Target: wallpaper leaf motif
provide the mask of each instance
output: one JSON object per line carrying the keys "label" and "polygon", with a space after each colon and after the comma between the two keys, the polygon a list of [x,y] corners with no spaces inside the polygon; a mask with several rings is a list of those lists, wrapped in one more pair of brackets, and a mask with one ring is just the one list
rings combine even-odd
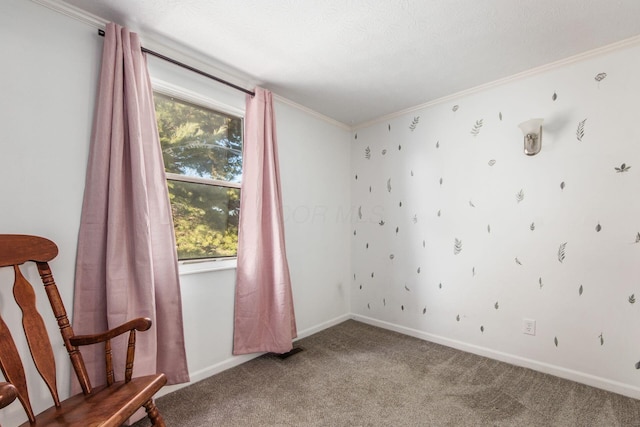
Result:
{"label": "wallpaper leaf motif", "polygon": [[458,255],[462,250],[462,241],[458,240],[460,239],[455,238],[454,243],[454,255]]}
{"label": "wallpaper leaf motif", "polygon": [[471,131],[470,132],[474,137],[478,135],[483,125],[483,119],[479,119],[478,121],[477,119]]}
{"label": "wallpaper leaf motif", "polygon": [[631,167],[632,166],[628,166],[624,163],[623,163],[619,166],[621,167],[614,167],[614,168],[616,171],[616,173],[620,173],[627,172]]}
{"label": "wallpaper leaf motif", "polygon": [[[400,308],[413,316],[418,314],[419,311],[426,315],[427,307],[424,305],[422,310],[417,306],[412,306],[410,300],[406,298],[421,292],[423,285],[432,291],[443,290],[443,282],[436,285],[436,289],[430,287],[435,286],[432,277],[439,274],[428,266],[425,274],[421,274],[421,267],[415,267],[415,264],[408,262],[406,266],[403,261],[407,254],[414,255],[415,252],[424,251],[425,254],[428,252],[432,257],[436,251],[436,259],[452,255],[446,255],[446,239],[450,239],[451,234],[454,234],[454,255],[461,254],[462,249],[465,249],[465,257],[457,257],[456,260],[463,261],[466,264],[460,266],[464,282],[469,283],[467,274],[463,270],[469,268],[466,259],[473,258],[476,253],[476,245],[469,246],[471,243],[468,239],[471,238],[463,230],[450,228],[458,225],[447,220],[450,218],[457,218],[458,213],[470,217],[470,212],[467,212],[468,208],[458,198],[455,203],[446,203],[452,199],[444,197],[451,196],[450,192],[454,192],[455,195],[462,195],[462,198],[467,198],[470,207],[475,208],[474,214],[484,214],[485,209],[490,212],[496,212],[491,210],[491,208],[497,208],[498,206],[492,206],[492,201],[495,205],[497,201],[493,201],[492,198],[483,197],[480,202],[476,201],[483,194],[473,193],[473,186],[467,185],[467,181],[464,182],[465,185],[460,185],[460,181],[455,178],[459,178],[459,175],[451,174],[449,170],[440,168],[439,187],[435,187],[435,182],[431,181],[439,173],[432,168],[429,176],[425,175],[430,169],[424,166],[435,166],[446,164],[447,161],[450,161],[460,168],[454,171],[460,173],[462,171],[477,166],[479,162],[480,168],[486,170],[481,178],[484,179],[483,184],[496,185],[496,192],[491,195],[499,195],[499,203],[505,203],[514,209],[513,199],[509,200],[509,197],[515,197],[518,204],[521,204],[525,198],[524,186],[527,187],[527,204],[519,205],[517,214],[524,214],[519,218],[520,225],[515,220],[518,218],[510,218],[514,220],[513,223],[500,220],[508,219],[507,217],[488,217],[483,221],[482,217],[473,218],[481,221],[468,225],[476,234],[476,239],[483,234],[482,225],[486,225],[486,229],[489,235],[487,239],[497,245],[511,242],[512,237],[508,235],[510,230],[519,230],[515,232],[527,233],[525,229],[527,219],[535,218],[539,222],[537,224],[533,221],[528,226],[532,234],[526,243],[534,245],[541,249],[543,243],[549,238],[552,238],[551,243],[553,248],[553,242],[557,242],[557,240],[572,239],[572,245],[577,246],[573,253],[573,247],[569,247],[567,252],[568,241],[559,243],[557,258],[561,266],[556,266],[569,274],[580,268],[580,257],[578,246],[582,246],[579,241],[569,236],[563,236],[562,229],[566,231],[566,227],[571,227],[570,219],[559,217],[563,220],[565,229],[559,221],[555,221],[558,217],[548,217],[554,215],[551,209],[547,210],[544,209],[548,204],[551,208],[551,200],[545,201],[536,195],[538,192],[547,193],[546,195],[552,198],[558,187],[553,189],[553,182],[560,187],[562,194],[555,196],[564,199],[560,202],[575,203],[576,210],[580,200],[588,197],[586,192],[580,190],[586,183],[572,181],[572,186],[566,196],[563,191],[566,189],[566,182],[564,180],[559,183],[557,181],[558,176],[561,179],[566,178],[571,180],[570,174],[558,163],[558,170],[555,171],[560,173],[553,178],[554,174],[547,174],[543,180],[531,184],[520,180],[520,182],[517,180],[520,175],[512,176],[515,168],[511,167],[511,161],[501,157],[501,165],[498,168],[493,167],[496,165],[496,159],[499,155],[498,153],[485,153],[485,156],[469,160],[454,159],[453,155],[458,153],[450,151],[458,147],[454,144],[443,145],[440,147],[439,139],[433,144],[432,139],[441,137],[447,141],[446,138],[453,134],[449,133],[449,127],[445,131],[438,129],[439,134],[435,134],[430,127],[428,118],[422,121],[423,124],[419,125],[422,114],[428,114],[424,112],[419,112],[420,115],[413,116],[414,113],[405,114],[401,122],[393,122],[400,125],[400,135],[391,140],[391,125],[388,123],[388,134],[384,134],[382,125],[378,127],[379,138],[373,142],[371,140],[369,146],[363,146],[369,140],[369,134],[365,136],[366,139],[361,142],[364,144],[357,146],[355,152],[361,156],[364,154],[365,159],[377,163],[379,161],[381,162],[377,165],[390,168],[390,172],[384,172],[376,186],[382,187],[381,179],[384,179],[384,174],[387,174],[387,193],[394,192],[393,199],[386,200],[382,188],[377,188],[376,193],[368,194],[366,190],[366,180],[370,179],[366,177],[359,181],[365,181],[361,187],[358,184],[356,190],[362,198],[356,201],[354,205],[363,204],[357,208],[358,219],[362,221],[366,212],[368,217],[366,221],[371,221],[369,227],[374,227],[376,222],[373,218],[376,218],[368,206],[376,206],[375,203],[383,204],[387,207],[389,203],[394,208],[400,207],[398,211],[394,211],[394,214],[400,214],[397,219],[389,218],[393,222],[385,224],[385,220],[382,220],[383,215],[378,216],[381,226],[383,225],[388,228],[372,231],[369,228],[357,228],[358,236],[369,233],[364,240],[369,240],[366,245],[368,247],[370,242],[372,250],[367,252],[361,250],[364,249],[361,242],[356,243],[357,249],[363,255],[371,255],[390,243],[387,234],[391,232],[391,228],[394,221],[398,226],[400,223],[407,224],[406,220],[412,221],[413,224],[418,224],[411,228],[403,229],[403,235],[399,235],[399,227],[395,227],[397,237],[393,241],[394,246],[399,246],[392,249],[382,250],[381,256],[390,256],[392,262],[387,261],[390,268],[393,264],[394,268],[408,270],[410,277],[416,277],[412,275],[417,274],[419,280],[414,282],[409,279],[404,283],[393,283],[393,294],[385,288],[386,281],[381,280],[381,283],[375,283],[375,285],[364,283],[364,287],[375,286],[382,295],[390,295],[390,312],[394,312],[398,308],[397,303],[400,302],[402,304]],[[544,267],[552,267],[553,258],[547,258],[551,256],[550,248],[546,249],[547,254],[542,261],[528,256],[522,250],[510,251],[512,258],[517,266],[516,268],[522,277],[522,283],[531,283],[525,286],[533,291],[533,277],[536,274],[545,274],[545,281],[539,276],[540,297],[550,298],[558,297],[555,293],[562,286],[562,280],[557,280],[557,276],[551,275],[550,270]],[[498,137],[503,136],[501,133],[497,132],[502,129],[502,126],[508,124],[503,121],[504,114],[506,114],[509,119],[510,108],[505,110],[505,113],[499,110],[496,116],[494,108],[487,107],[487,111],[478,110],[470,111],[471,116],[467,116],[466,113],[458,119],[457,112],[460,106],[440,106],[440,112],[444,112],[445,116],[447,107],[453,111],[452,124],[461,119],[462,129],[459,129],[459,125],[456,130],[462,130],[463,133],[465,126],[472,124],[472,128],[467,128],[472,136],[478,136],[481,131],[483,133],[483,138],[477,139],[474,142],[483,143],[485,140],[494,139],[494,130]],[[586,144],[586,147],[594,142],[596,137],[600,135],[600,127],[604,126],[599,117],[591,117],[589,112],[592,105],[585,105],[582,113],[592,118],[590,122],[590,127],[586,128],[586,118],[578,120],[580,116],[573,116],[573,126],[577,126],[577,128],[571,128],[571,122],[569,124],[568,134],[564,135],[571,139],[573,138],[571,131],[574,130],[577,140]],[[634,161],[628,150],[616,159],[609,160],[609,165],[607,163],[601,164],[601,174],[608,175],[611,180],[616,179],[610,185],[615,186],[615,181],[634,178],[636,170],[634,169],[634,174],[629,174],[631,166],[626,161]],[[406,133],[406,131],[402,131],[403,126],[408,126],[410,131],[417,129],[417,126],[423,126],[419,134],[425,133],[425,138],[424,144],[427,144],[419,148],[427,150],[420,151],[422,158],[411,159],[412,164],[405,164],[403,168],[402,163],[384,164],[385,161],[397,160],[393,158],[395,153],[396,155],[413,155],[417,153],[413,151],[416,148],[414,144],[410,143],[411,139],[415,135]],[[466,315],[456,314],[456,322],[461,322],[462,317],[465,317],[465,322],[471,318],[477,319],[471,323],[478,327],[482,333],[484,332],[484,322],[479,321],[478,316],[487,314],[491,307],[485,304],[490,301],[486,301],[481,308],[471,303],[457,307],[458,312],[463,312]],[[569,290],[569,295],[562,295],[567,301],[558,300],[569,305],[571,302],[576,303],[576,301],[570,301],[575,295],[573,292],[579,293],[579,304],[593,304],[592,298],[593,292],[588,292],[586,296],[584,294],[585,288],[590,286],[588,282],[586,287],[578,281],[578,288],[574,288],[574,291]],[[403,200],[400,201],[397,195],[399,191],[405,194],[404,185],[399,184],[397,179],[407,179],[405,174],[410,173],[412,186],[426,183],[425,194],[411,193],[402,196]],[[596,329],[601,329],[601,334],[598,337],[601,346],[605,345],[603,331],[606,330],[610,331],[609,324],[605,322],[603,325],[593,324],[589,327],[591,334],[587,334],[586,344],[595,348]],[[621,237],[628,244],[626,247],[619,247],[621,251],[640,250],[640,246],[631,246],[632,244],[640,244],[640,226],[637,233],[632,236],[632,228],[627,230],[629,241],[625,237]],[[613,305],[624,306],[624,294],[627,293],[627,302],[631,305],[626,306],[628,310],[635,309],[635,293],[630,295],[627,290],[618,294],[617,298],[615,295],[609,297],[618,301]],[[444,253],[438,250],[440,235],[430,235],[435,221],[450,236],[445,239]],[[379,293],[374,302],[366,305],[371,311],[372,317],[385,312],[386,310],[379,306]],[[499,300],[508,297],[496,292],[493,306],[497,312],[494,314],[500,316],[500,313],[504,314],[505,307],[500,307]],[[598,214],[596,226],[591,225],[596,233],[601,233],[603,227],[598,219],[602,218],[603,222],[608,223],[610,216]],[[450,292],[460,292],[462,289],[458,289],[458,285],[455,280],[450,283],[451,286],[439,296],[447,296]],[[563,350],[559,350],[559,337],[550,338],[550,333],[543,337],[543,341],[550,344],[546,339],[552,340],[558,351],[565,351],[568,347],[563,347]],[[488,265],[477,261],[470,262],[472,265],[477,263],[484,271],[480,270],[482,273],[491,272],[493,265]],[[430,238],[430,251],[426,251],[426,241],[422,240],[422,246],[424,249],[419,249],[421,239],[418,237],[423,234],[423,238]],[[546,98],[548,94],[542,96],[547,100],[550,98],[555,106],[559,95],[555,89],[551,97]],[[625,160],[625,163],[615,163],[614,172],[623,174],[622,176],[612,174],[610,168],[613,161]],[[571,100],[571,97],[563,98],[563,102],[558,105],[572,102],[573,106],[577,106],[578,100]],[[606,239],[614,229],[605,227],[605,233],[597,236]],[[606,73],[596,74],[595,81],[599,83],[607,77]],[[489,117],[488,120],[490,125],[485,131],[484,129],[483,115]],[[516,194],[508,195],[518,184],[522,186]],[[434,207],[440,205],[437,211],[438,218],[431,217]],[[562,336],[568,339],[568,344],[573,338],[571,334],[565,337],[559,328],[555,332],[560,332]],[[367,265],[374,266],[375,261],[369,257],[364,260],[368,263]],[[443,185],[443,175],[447,173],[448,175],[447,187]],[[464,248],[461,238],[457,238],[456,234],[464,237],[468,247]],[[570,280],[568,286],[575,286],[577,274],[574,274],[574,280]],[[486,274],[478,274],[478,286],[485,282],[480,280]],[[519,256],[525,256],[527,267],[523,267],[523,261],[519,259]],[[442,215],[441,210],[444,205],[448,215]],[[588,90],[590,88],[592,90],[592,85],[587,79],[586,84]],[[400,151],[404,149],[404,153],[396,153],[393,150],[396,147]],[[507,311],[511,312],[513,304],[508,304]],[[520,305],[526,304],[526,301],[515,300]],[[395,256],[399,259],[394,260],[394,255],[390,254],[393,251],[399,254]],[[389,158],[380,156],[381,150],[383,155],[389,154]],[[567,255],[569,255],[569,262],[564,265]],[[356,164],[362,165],[362,156]],[[615,209],[615,203],[610,203],[611,209]],[[447,281],[447,276],[441,276],[440,279]],[[421,212],[419,225],[417,212]],[[475,312],[469,312],[469,306],[473,307],[472,310],[476,310]],[[475,276],[475,266],[470,271]],[[437,318],[437,312],[430,312],[430,316],[433,314]],[[595,100],[590,103],[602,102],[602,100]],[[608,348],[615,344],[609,341]],[[500,125],[496,129],[491,123]],[[395,298],[401,295],[403,299],[397,300]],[[547,102],[543,99],[540,102],[543,105]],[[489,172],[484,168],[489,167],[492,168]],[[636,366],[640,370],[640,360]],[[520,209],[525,209],[527,212],[519,212]],[[372,193],[372,187],[369,186],[369,192]],[[501,261],[495,260],[496,266]],[[588,71],[586,77],[593,73]],[[360,289],[363,290],[363,284],[360,284]],[[499,118],[499,122],[495,122],[496,117]],[[414,171],[418,171],[414,179]],[[383,231],[384,233],[376,233],[375,231]],[[404,273],[400,271],[394,271],[394,273]],[[360,305],[360,309],[364,310],[363,305]],[[357,139],[357,133],[354,133],[354,137]],[[432,202],[424,202],[424,200],[431,200]],[[386,306],[386,300],[381,301]],[[477,120],[472,120],[475,115]],[[370,199],[372,196],[375,200],[372,201]],[[493,333],[488,336],[488,338],[494,335]],[[604,90],[608,84],[602,87]],[[442,157],[434,157],[435,154]],[[481,162],[487,162],[482,166]],[[480,203],[479,207],[474,203]],[[623,203],[621,207],[627,207]],[[410,208],[407,212],[401,212]],[[547,284],[546,279],[550,286],[545,286]],[[586,134],[586,131],[589,131],[589,135]],[[546,239],[540,242],[539,239]],[[363,274],[366,280],[366,273]],[[586,300],[580,297],[585,296]],[[407,302],[406,306],[402,301]],[[469,138],[469,143],[471,143],[471,138]],[[570,201],[565,198],[570,197]],[[570,204],[570,208],[575,208]],[[503,231],[507,230],[507,235]],[[359,293],[362,297],[364,293]],[[409,295],[404,295],[406,291]],[[389,182],[393,179],[394,183]],[[386,147],[386,150],[383,150],[383,147]],[[365,163],[371,165],[374,163]],[[541,200],[544,202],[541,206]],[[518,310],[518,304],[515,309]],[[518,256],[513,255],[515,252]],[[487,156],[490,160],[486,160]],[[356,175],[356,179],[360,178]],[[391,187],[393,183],[393,191]],[[544,225],[540,228],[540,224]],[[556,234],[556,237],[554,238],[553,235]],[[615,254],[611,254],[614,258]],[[355,282],[358,287],[358,282]],[[459,326],[466,326],[461,324]],[[399,177],[396,174],[399,173]]]}
{"label": "wallpaper leaf motif", "polygon": [[410,130],[413,131],[415,130],[419,122],[420,118],[420,116],[415,116],[417,117],[414,117],[409,127]]}
{"label": "wallpaper leaf motif", "polygon": [[576,132],[576,136],[578,141],[582,141],[583,138],[585,133],[584,129],[585,125],[585,123],[587,119],[585,117],[585,119],[579,122]]}
{"label": "wallpaper leaf motif", "polygon": [[568,242],[564,242],[559,246],[558,253],[558,258],[559,262],[563,262],[565,258],[565,249]]}

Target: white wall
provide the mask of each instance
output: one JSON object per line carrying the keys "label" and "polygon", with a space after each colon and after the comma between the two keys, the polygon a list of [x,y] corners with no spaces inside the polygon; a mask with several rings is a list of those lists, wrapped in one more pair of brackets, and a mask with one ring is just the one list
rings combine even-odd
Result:
{"label": "white wall", "polygon": [[335,319],[345,320],[344,315],[350,312],[349,292],[351,260],[350,255],[350,237],[351,221],[347,214],[350,204],[350,190],[347,184],[350,174],[349,133],[340,128],[329,126],[324,122],[282,101],[276,103],[276,117],[278,125],[279,148],[288,258],[292,277],[294,298],[299,335],[306,336]]}
{"label": "white wall", "polygon": [[[71,310],[77,237],[84,184],[84,176],[94,104],[99,63],[98,39],[93,30],[32,3],[19,0],[0,1],[0,55],[3,59],[0,74],[0,114],[2,126],[0,141],[0,232],[41,235],[56,241],[61,253],[51,265],[66,306]],[[20,315],[10,290],[14,275],[4,269],[0,274],[0,312],[13,332],[30,375],[30,395],[38,411],[51,404],[46,389],[32,375],[37,375],[22,335]],[[47,321],[59,369],[58,382],[63,393],[67,393],[70,367],[54,318]],[[27,419],[18,402],[0,411],[0,424],[15,425]],[[37,294],[39,305],[44,313],[51,313],[44,291],[39,285]],[[34,268],[29,268],[27,277],[36,284],[39,277]]]}
{"label": "white wall", "polygon": [[[4,125],[0,143],[0,232],[42,235],[56,241],[61,253],[51,264],[67,308],[71,310],[77,237],[84,185],[85,171],[103,39],[94,27],[30,2],[22,0],[6,0],[0,3],[0,54],[4,59],[0,77],[0,116]],[[329,212],[338,212],[349,204],[349,187],[340,184],[349,174],[349,131],[280,100],[276,104],[284,205],[293,210],[319,206]],[[348,246],[349,222],[289,217],[285,225],[298,328],[302,336],[346,318],[349,309],[347,286],[350,274],[350,254]],[[198,380],[245,360],[231,357],[234,274],[233,268],[181,276],[188,362],[192,380]],[[155,61],[150,61],[153,78],[196,91],[209,91],[217,100],[236,108],[243,108],[243,97],[230,90]],[[8,291],[13,275],[3,271],[0,275],[3,290],[0,294],[0,311],[18,339],[21,330],[20,316]],[[48,319],[59,369],[59,387],[63,396],[68,396],[69,363],[54,320]],[[0,424],[13,425],[26,419],[18,402],[0,412]],[[41,384],[32,380],[31,393],[36,412],[51,405]],[[51,312],[40,287],[36,287],[43,313]],[[37,271],[28,268],[27,277],[37,284]],[[20,350],[29,361],[27,346],[21,341]],[[29,376],[38,375],[33,367],[27,366]]]}
{"label": "white wall", "polygon": [[[631,296],[639,299],[640,245],[636,239],[640,230],[640,128],[637,123],[640,116],[640,47],[636,44],[439,104],[423,107],[358,129],[352,137],[352,202],[362,215],[354,222],[352,245],[352,310],[359,319],[406,333],[640,398],[640,372],[635,365],[640,359],[640,305]],[[541,153],[531,158],[524,155],[519,123],[533,117],[545,118]],[[522,318],[537,320],[536,336],[522,334]],[[576,137],[581,122],[585,120],[581,141]],[[631,168],[624,172],[615,171],[624,163]]]}

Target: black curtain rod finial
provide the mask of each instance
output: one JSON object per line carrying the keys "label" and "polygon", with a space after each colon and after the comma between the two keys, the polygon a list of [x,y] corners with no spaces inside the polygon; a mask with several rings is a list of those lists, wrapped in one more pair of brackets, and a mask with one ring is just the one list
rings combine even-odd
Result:
{"label": "black curtain rod finial", "polygon": [[[255,96],[255,92],[246,89],[222,79],[200,70],[178,61],[161,54],[145,48],[141,47],[142,52],[149,54],[186,69],[201,75],[235,89],[239,91],[243,92],[253,97]],[[98,29],[98,35],[104,37],[106,32],[102,29]]]}

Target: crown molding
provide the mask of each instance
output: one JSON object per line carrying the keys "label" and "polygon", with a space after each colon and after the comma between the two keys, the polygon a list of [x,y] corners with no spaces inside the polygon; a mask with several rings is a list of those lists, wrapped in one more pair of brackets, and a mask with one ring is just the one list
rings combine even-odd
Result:
{"label": "crown molding", "polygon": [[[221,66],[202,59],[204,56],[195,52],[191,48],[183,46],[170,46],[166,42],[155,40],[142,32],[136,30],[144,42],[145,47],[153,50],[180,61],[204,70],[233,83],[241,87],[252,89],[261,83],[248,76],[237,77],[243,73],[226,70]],[[96,29],[104,29],[109,21],[60,0],[31,0],[32,2],[76,20]],[[274,98],[280,102],[293,107],[343,130],[352,131],[352,127],[274,93]]]}
{"label": "crown molding", "polygon": [[31,0],[32,2],[69,17],[84,23],[97,29],[104,29],[108,21],[102,18],[92,14],[60,0]]}
{"label": "crown molding", "polygon": [[353,130],[352,126],[346,124],[324,115],[316,111],[295,102],[289,99],[273,93],[273,96],[275,100],[287,105],[291,106],[308,114],[343,130],[351,132]]}
{"label": "crown molding", "polygon": [[392,119],[430,107],[449,102],[477,93],[543,73],[578,62],[636,45],[640,44],[640,36],[636,36],[598,48],[594,49],[537,67],[509,76],[468,89],[421,104],[386,115],[375,119],[352,126],[352,132],[382,122],[388,121]]}
{"label": "crown molding", "polygon": [[[218,62],[213,58],[209,58],[197,52],[191,47],[182,45],[166,40],[158,39],[134,27],[130,28],[139,35],[144,47],[181,62],[185,63],[219,77],[241,87],[251,89],[261,83],[239,71],[231,69]],[[104,30],[106,26],[110,21],[67,3],[62,0],[30,0],[35,3],[95,28]]]}
{"label": "crown molding", "polygon": [[[274,93],[276,100],[293,107],[339,128],[352,132],[364,128],[433,106],[453,101],[474,94],[549,71],[574,63],[615,51],[634,45],[640,44],[640,35],[630,38],[534,68],[503,78],[477,86],[421,104],[405,109],[365,122],[353,125],[349,125],[326,116],[311,109]],[[206,70],[241,87],[252,88],[260,83],[247,76],[240,78],[231,70],[225,71],[221,66],[202,60],[203,55],[199,55],[190,48],[182,46],[170,46],[165,43],[157,41],[140,33],[145,42],[145,46],[181,61]],[[77,20],[97,29],[104,29],[108,21],[60,0],[31,0],[32,2]]]}

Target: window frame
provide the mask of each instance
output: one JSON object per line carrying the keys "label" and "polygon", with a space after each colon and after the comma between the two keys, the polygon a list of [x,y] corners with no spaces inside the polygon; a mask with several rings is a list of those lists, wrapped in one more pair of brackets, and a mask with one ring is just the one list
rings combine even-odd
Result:
{"label": "window frame", "polygon": [[[240,119],[242,124],[242,139],[244,148],[244,129],[245,111],[218,101],[212,98],[176,85],[157,79],[151,78],[152,90],[166,96],[175,98],[205,108],[210,109],[225,115]],[[232,257],[223,257],[182,260],[178,261],[180,275],[185,275],[220,270],[235,269],[237,266],[237,255]],[[223,180],[194,177],[188,177],[179,174],[171,173],[165,171],[167,181],[171,180],[185,182],[240,189],[242,184]]]}

